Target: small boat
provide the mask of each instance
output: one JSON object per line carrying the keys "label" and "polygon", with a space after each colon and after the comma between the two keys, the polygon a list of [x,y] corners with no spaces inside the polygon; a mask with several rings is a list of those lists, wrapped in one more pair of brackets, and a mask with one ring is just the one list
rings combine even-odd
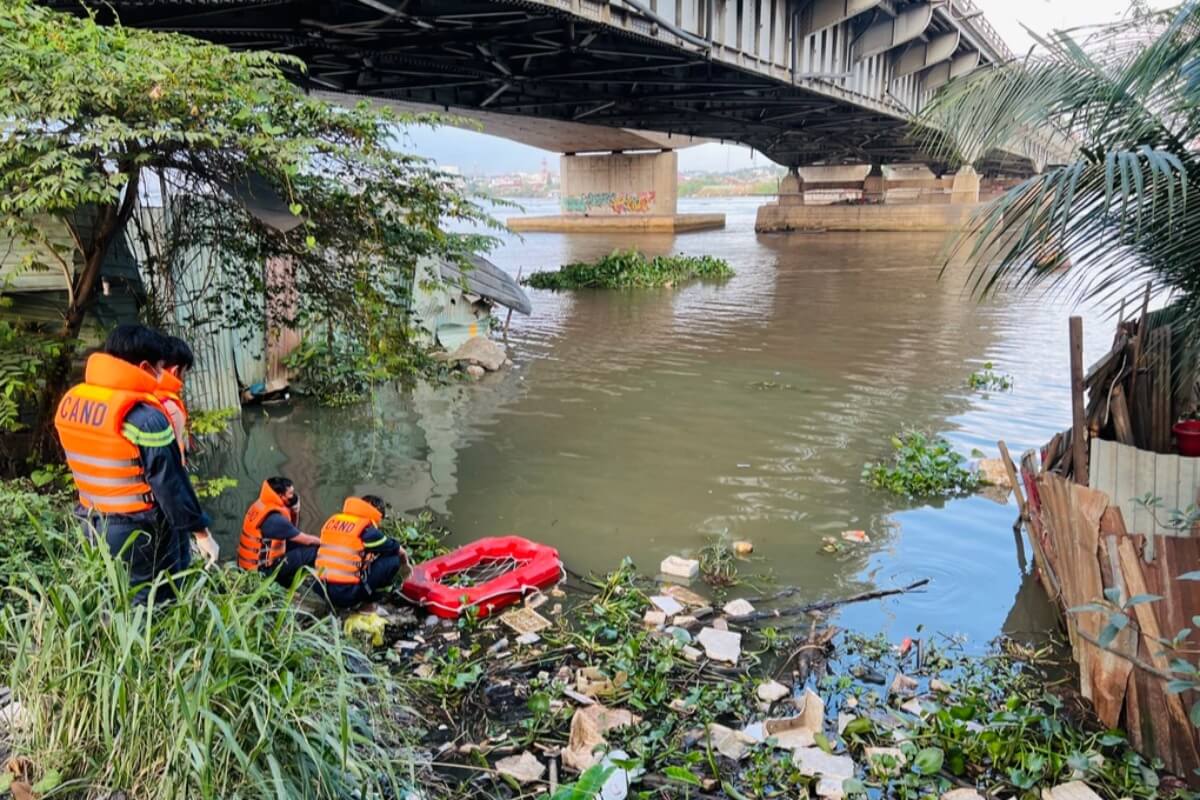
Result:
{"label": "small boat", "polygon": [[410,602],[423,607],[439,617],[453,619],[473,608],[481,619],[517,602],[527,593],[550,588],[564,577],[564,570],[557,549],[516,536],[485,538],[415,566],[401,588],[401,595]]}

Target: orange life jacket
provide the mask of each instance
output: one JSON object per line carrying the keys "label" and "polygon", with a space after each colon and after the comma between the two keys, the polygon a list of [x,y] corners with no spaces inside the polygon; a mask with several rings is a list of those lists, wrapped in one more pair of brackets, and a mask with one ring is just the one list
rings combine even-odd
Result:
{"label": "orange life jacket", "polygon": [[165,370],[161,373],[155,393],[167,412],[168,419],[174,431],[181,453],[185,452],[187,440],[188,420],[188,411],[181,395],[183,388],[183,382],[171,372]]}
{"label": "orange life jacket", "polygon": [[359,583],[368,560],[362,538],[363,532],[369,527],[378,525],[382,520],[382,513],[372,505],[358,498],[351,497],[345,501],[342,512],[334,515],[325,523],[320,532],[321,541],[315,563],[318,576],[329,584],[355,584]]}
{"label": "orange life jacket", "polygon": [[265,480],[261,488],[259,498],[252,503],[244,518],[238,549],[238,564],[240,568],[250,571],[268,570],[274,567],[286,553],[286,541],[266,538],[262,535],[262,524],[271,513],[278,512],[294,523],[292,510]]}
{"label": "orange life jacket", "polygon": [[99,512],[129,514],[152,509],[155,504],[141,461],[138,447],[125,437],[123,430],[126,417],[135,404],[144,403],[166,414],[162,404],[154,395],[157,379],[135,365],[103,353],[90,355],[86,365],[84,383],[72,387],[60,401],[55,418],[55,427],[77,486],[81,505]]}

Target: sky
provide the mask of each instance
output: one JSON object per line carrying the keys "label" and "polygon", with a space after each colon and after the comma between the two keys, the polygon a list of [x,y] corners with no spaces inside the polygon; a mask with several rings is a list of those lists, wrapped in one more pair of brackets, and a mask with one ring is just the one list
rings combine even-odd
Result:
{"label": "sky", "polygon": [[[444,128],[433,131],[423,130],[410,133],[409,147],[443,165],[454,165],[467,174],[489,174],[539,171],[544,161],[553,172],[557,172],[558,154],[480,133],[457,129]],[[1039,33],[1115,21],[1123,17],[1130,7],[1130,0],[974,0],[1015,53],[1024,53],[1034,44],[1027,27]],[[772,164],[768,159],[746,147],[713,143],[680,150],[678,163],[681,171],[726,171]],[[1170,2],[1151,2],[1154,7],[1165,7]]]}

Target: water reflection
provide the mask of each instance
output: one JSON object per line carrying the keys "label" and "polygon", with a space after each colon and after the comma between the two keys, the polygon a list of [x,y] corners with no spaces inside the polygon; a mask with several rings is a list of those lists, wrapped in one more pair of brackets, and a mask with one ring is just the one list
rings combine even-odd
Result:
{"label": "water reflection", "polygon": [[[1023,300],[978,304],[964,296],[961,269],[938,281],[942,236],[825,234],[754,235],[752,202],[708,201],[686,210],[702,211],[717,205],[729,215],[726,231],[665,237],[529,235],[506,242],[494,260],[512,273],[545,268],[635,245],[651,253],[704,252],[728,258],[739,274],[723,285],[694,284],[658,292],[534,294],[535,315],[514,318],[510,336],[516,367],[470,386],[381,393],[362,407],[330,411],[307,406],[247,413],[226,446],[204,467],[240,478],[242,487],[218,504],[231,534],[262,476],[279,471],[296,480],[306,498],[305,525],[314,530],[347,492],[375,491],[403,510],[431,508],[447,517],[461,541],[513,531],[558,546],[575,571],[610,569],[626,554],[650,571],[666,554],[695,549],[723,531],[755,542],[756,556],[742,571],[804,587],[799,602],[932,576],[930,592],[845,610],[847,624],[910,631],[918,623],[984,640],[1000,631],[1023,582],[1010,525],[1017,509],[977,497],[912,509],[862,487],[863,462],[886,454],[890,434],[907,426],[946,433],[963,449],[993,450],[995,438],[1006,437],[1015,451],[1039,443],[1068,418],[1064,308]],[[1017,378],[1014,393],[988,398],[965,391],[966,377],[986,359]],[[832,555],[820,552],[821,538],[852,528],[867,530],[873,541]],[[1103,327],[1092,324],[1088,331],[1103,349]]]}

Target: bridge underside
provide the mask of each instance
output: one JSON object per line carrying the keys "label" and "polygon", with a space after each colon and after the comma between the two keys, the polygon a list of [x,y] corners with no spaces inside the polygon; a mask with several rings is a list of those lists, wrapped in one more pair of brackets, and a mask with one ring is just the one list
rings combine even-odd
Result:
{"label": "bridge underside", "polygon": [[[108,0],[126,24],[178,31],[238,48],[266,49],[299,57],[309,68],[302,80],[315,90],[362,94],[389,100],[620,128],[657,131],[681,137],[701,137],[748,144],[780,164],[922,162],[941,168],[910,139],[907,120],[839,100],[710,58],[698,46],[677,47],[538,4],[499,0],[276,0],[221,2],[210,0]],[[1027,162],[995,160],[979,165],[984,170],[1028,171]],[[75,0],[52,0],[64,8],[75,6]]]}

